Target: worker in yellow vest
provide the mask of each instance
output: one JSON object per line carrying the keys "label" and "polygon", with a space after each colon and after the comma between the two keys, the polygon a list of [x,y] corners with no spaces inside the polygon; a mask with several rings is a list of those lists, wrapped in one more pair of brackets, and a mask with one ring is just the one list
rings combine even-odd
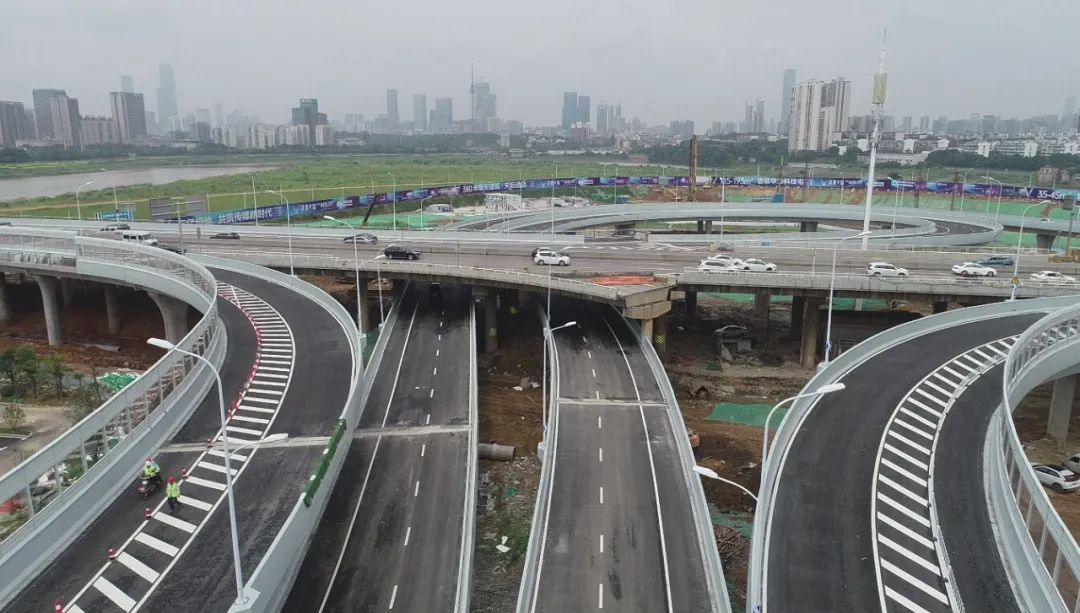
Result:
{"label": "worker in yellow vest", "polygon": [[171,512],[175,513],[181,504],[179,500],[179,484],[174,477],[170,476],[166,488],[166,496],[169,506]]}

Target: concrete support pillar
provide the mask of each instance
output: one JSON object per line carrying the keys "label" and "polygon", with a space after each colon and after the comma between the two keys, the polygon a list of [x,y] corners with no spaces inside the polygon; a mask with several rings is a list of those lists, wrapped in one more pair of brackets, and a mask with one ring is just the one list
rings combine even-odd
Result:
{"label": "concrete support pillar", "polygon": [[799,296],[792,296],[791,311],[789,335],[789,339],[793,340],[800,339],[802,334],[806,298]]}
{"label": "concrete support pillar", "polygon": [[932,301],[932,313],[937,314],[946,312],[948,309],[948,301]]}
{"label": "concrete support pillar", "polygon": [[668,325],[669,317],[667,313],[656,318],[653,335],[653,343],[656,350],[659,354],[665,354],[667,350]]}
{"label": "concrete support pillar", "polygon": [[806,298],[804,307],[800,359],[803,368],[814,368],[817,363],[817,352],[821,313],[822,299],[818,298]]}
{"label": "concrete support pillar", "polygon": [[105,306],[107,319],[108,331],[111,336],[118,336],[120,328],[120,321],[119,306],[115,287],[110,285],[104,285]]}
{"label": "concrete support pillar", "polygon": [[6,275],[0,271],[0,325],[4,325],[10,323],[10,310],[8,302],[7,287]]}
{"label": "concrete support pillar", "polygon": [[72,281],[68,278],[59,278],[62,302],[63,307],[67,308],[71,307],[72,301]]}
{"label": "concrete support pillar", "polygon": [[640,321],[642,337],[649,343],[653,343],[653,337],[654,321],[651,317],[650,319],[641,319]]}
{"label": "concrete support pillar", "polygon": [[369,331],[373,328],[370,313],[368,295],[368,279],[362,276],[360,277],[359,298],[359,304],[358,308],[360,315],[359,328],[362,334]]}
{"label": "concrete support pillar", "polygon": [[485,311],[484,324],[486,329],[485,348],[486,353],[494,353],[498,348],[497,311],[497,306],[495,292],[489,292],[484,301]]}
{"label": "concrete support pillar", "polygon": [[801,221],[800,224],[800,232],[817,232],[818,228],[818,221]]}
{"label": "concrete support pillar", "polygon": [[1065,444],[1070,422],[1077,380],[1080,375],[1073,375],[1056,379],[1054,383],[1047,429],[1048,435],[1060,444]]}
{"label": "concrete support pillar", "polygon": [[1047,234],[1041,234],[1036,234],[1036,241],[1038,249],[1044,249],[1048,250],[1052,248],[1053,243],[1057,235]]}
{"label": "concrete support pillar", "polygon": [[172,297],[154,292],[148,293],[158,307],[164,320],[166,339],[172,343],[178,343],[186,334],[188,330],[187,319],[187,304]]}
{"label": "concrete support pillar", "polygon": [[697,232],[699,233],[703,233],[704,231],[704,224],[705,222],[703,220],[699,220],[695,223],[697,223]]}
{"label": "concrete support pillar", "polygon": [[695,319],[697,307],[697,291],[684,291],[684,308],[686,320],[691,321]]}
{"label": "concrete support pillar", "polygon": [[758,337],[763,347],[770,345],[769,322],[769,312],[771,296],[767,294],[756,294],[754,301],[754,317],[756,321],[760,322]]}
{"label": "concrete support pillar", "polygon": [[61,342],[61,335],[59,309],[57,293],[58,280],[54,277],[36,276],[35,279],[39,286],[42,296],[43,309],[46,323],[48,342],[50,346],[59,346]]}
{"label": "concrete support pillar", "polygon": [[526,290],[518,290],[518,300],[519,308],[523,310],[528,307],[532,306],[532,301],[534,297],[534,293],[530,291]]}
{"label": "concrete support pillar", "polygon": [[713,221],[709,220],[706,220],[704,226],[704,233],[707,235],[711,235],[713,230]]}

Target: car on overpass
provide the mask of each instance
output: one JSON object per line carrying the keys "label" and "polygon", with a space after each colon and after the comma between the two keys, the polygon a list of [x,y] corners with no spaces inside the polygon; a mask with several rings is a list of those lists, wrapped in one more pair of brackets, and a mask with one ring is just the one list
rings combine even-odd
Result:
{"label": "car on overpass", "polygon": [[976,263],[985,266],[996,268],[1015,265],[1012,257],[1004,255],[992,255],[977,261]]}
{"label": "car on overpass", "polygon": [[908,270],[904,268],[896,266],[886,262],[872,262],[867,265],[866,271],[868,275],[876,277],[903,277],[908,275]]}
{"label": "car on overpass", "polygon": [[739,266],[744,262],[740,259],[729,255],[719,254],[707,257],[704,261],[715,262],[731,266]]}
{"label": "car on overpass", "polygon": [[393,243],[384,248],[382,252],[387,259],[418,260],[421,252],[407,245],[399,243]]}
{"label": "car on overpass", "polygon": [[741,265],[738,266],[742,271],[759,272],[774,272],[779,269],[776,264],[755,258],[751,258],[742,261]]}
{"label": "car on overpass", "polygon": [[1069,491],[1073,491],[1080,488],[1080,475],[1060,465],[1032,464],[1032,468],[1040,483],[1058,492]]}
{"label": "car on overpass", "polygon": [[975,262],[963,262],[965,263],[953,265],[950,269],[954,274],[965,277],[979,276],[986,277],[994,277],[997,273],[995,268]]}
{"label": "car on overpass", "polygon": [[705,259],[701,261],[696,269],[699,272],[739,272],[742,262],[734,263],[718,260]]}
{"label": "car on overpass", "polygon": [[235,232],[220,232],[212,235],[208,238],[214,239],[235,240],[241,239],[239,233]]}
{"label": "car on overpass", "polygon": [[1048,270],[1044,270],[1030,275],[1032,279],[1053,284],[1076,284],[1076,278],[1056,271]]}
{"label": "car on overpass", "polygon": [[372,234],[364,232],[361,232],[344,238],[343,242],[347,243],[368,244],[376,244],[378,240],[376,236]]}
{"label": "car on overpass", "polygon": [[549,265],[568,266],[570,262],[570,258],[568,255],[559,253],[557,251],[546,249],[541,249],[536,252],[533,258],[536,265]]}

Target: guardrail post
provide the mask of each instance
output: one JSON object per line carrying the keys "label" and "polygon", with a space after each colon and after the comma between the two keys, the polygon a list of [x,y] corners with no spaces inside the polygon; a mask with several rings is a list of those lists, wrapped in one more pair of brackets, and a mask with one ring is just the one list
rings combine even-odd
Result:
{"label": "guardrail post", "polygon": [[33,501],[33,497],[31,487],[28,483],[25,489],[25,498],[26,502],[25,507],[28,511],[28,519],[32,519],[35,515],[35,511]]}

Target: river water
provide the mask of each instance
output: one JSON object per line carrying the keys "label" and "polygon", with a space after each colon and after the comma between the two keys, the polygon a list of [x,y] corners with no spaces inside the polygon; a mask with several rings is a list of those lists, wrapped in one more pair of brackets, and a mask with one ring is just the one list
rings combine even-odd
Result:
{"label": "river water", "polygon": [[116,187],[145,184],[160,185],[183,180],[196,180],[210,177],[232,175],[255,171],[262,171],[277,168],[271,165],[216,165],[212,166],[183,166],[130,170],[119,170],[22,178],[0,179],[0,202],[26,198],[47,197],[74,193],[75,189],[89,181],[94,183],[80,192],[109,189]]}

